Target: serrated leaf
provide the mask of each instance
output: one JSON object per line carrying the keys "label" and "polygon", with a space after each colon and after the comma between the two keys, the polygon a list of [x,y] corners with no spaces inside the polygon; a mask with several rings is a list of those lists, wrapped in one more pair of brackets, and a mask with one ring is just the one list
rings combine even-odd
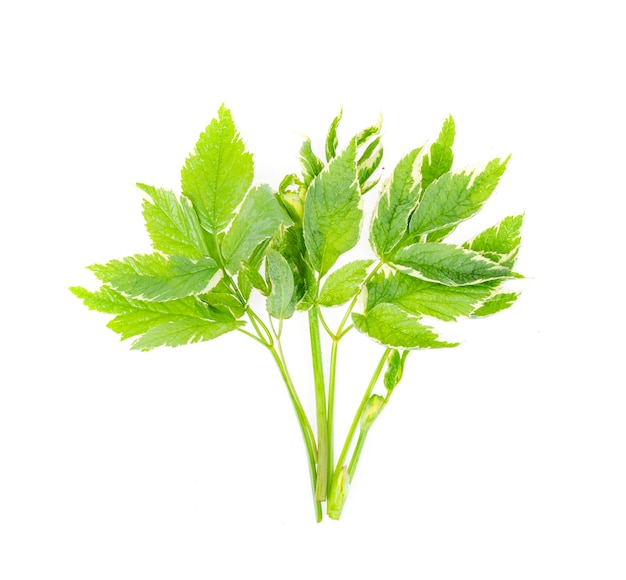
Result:
{"label": "serrated leaf", "polygon": [[491,261],[480,254],[451,244],[443,244],[426,242],[413,244],[401,249],[394,258],[394,263],[404,272],[427,281],[436,282],[450,286],[460,286],[477,284],[491,280],[517,277],[511,269]]}
{"label": "serrated leaf", "polygon": [[319,304],[326,307],[338,306],[345,303],[354,297],[359,291],[363,283],[367,276],[367,271],[374,261],[370,260],[357,260],[346,264],[328,275],[321,289],[319,299]]}
{"label": "serrated leaf", "polygon": [[422,193],[433,182],[451,169],[453,162],[453,155],[452,148],[455,137],[455,123],[451,116],[445,120],[439,135],[436,141],[429,148],[428,155],[423,157],[421,165],[421,187]]}
{"label": "serrated leaf", "polygon": [[69,288],[89,309],[117,316],[110,321],[107,326],[121,335],[122,340],[142,334],[153,327],[168,322],[190,318],[211,319],[211,314],[207,307],[195,297],[191,297],[165,302],[151,302],[129,298],[125,296],[104,284],[98,291],[92,292],[80,287]]}
{"label": "serrated leaf", "polygon": [[183,319],[164,323],[150,329],[140,338],[134,341],[131,348],[135,350],[147,351],[160,346],[168,346],[173,347],[210,340],[245,325],[243,321],[220,322],[196,319]]}
{"label": "serrated leaf", "polygon": [[334,158],[324,170],[312,181],[307,193],[304,208],[304,238],[312,266],[322,275],[330,269],[339,256],[355,246],[359,237],[362,214],[356,169],[356,144],[353,139],[350,144],[341,154]]}
{"label": "serrated leaf", "polygon": [[241,267],[241,261],[247,261],[257,246],[263,241],[270,238],[282,223],[291,224],[292,220],[279,204],[275,194],[269,186],[261,185],[250,189],[242,205],[225,235],[222,242],[222,253],[227,270],[233,274],[237,273]]}
{"label": "serrated leaf", "polygon": [[187,159],[181,173],[183,194],[191,200],[197,213],[202,227],[212,234],[225,230],[252,183],[254,170],[252,156],[247,152],[234,124],[231,113],[224,105],[219,110],[217,119],[212,121],[197,142],[194,153]]}
{"label": "serrated leaf", "polygon": [[472,313],[472,317],[481,317],[488,316],[509,308],[515,301],[518,297],[520,293],[512,292],[500,292],[495,294],[488,299]]}
{"label": "serrated leaf", "polygon": [[197,259],[209,255],[209,250],[205,242],[204,233],[201,227],[196,213],[190,201],[185,197],[178,197],[170,191],[138,183],[137,186],[150,196],[150,200],[145,199],[143,205],[143,213],[146,227],[155,249],[167,254],[185,256],[192,259]]}
{"label": "serrated leaf", "polygon": [[340,110],[339,114],[334,118],[330,126],[327,134],[326,143],[326,158],[328,162],[336,156],[336,152],[338,144],[337,129],[342,117],[342,110]]}
{"label": "serrated leaf", "polygon": [[384,259],[388,257],[393,249],[403,237],[407,228],[409,217],[415,208],[419,200],[419,182],[416,183],[414,168],[416,161],[423,148],[419,147],[413,150],[399,161],[396,166],[392,176],[384,185],[374,213],[370,233],[370,244],[377,255]]}
{"label": "serrated leaf", "polygon": [[270,293],[266,301],[266,306],[269,314],[276,319],[285,319],[290,317],[293,313],[295,309],[294,282],[292,270],[290,266],[283,256],[278,252],[270,249],[267,253],[267,271],[271,284],[271,288]]}
{"label": "serrated leaf", "polygon": [[122,260],[112,260],[104,265],[94,265],[89,267],[101,281],[109,284],[115,289],[130,297],[147,300],[166,301],[199,294],[209,291],[221,278],[222,272],[211,258],[205,257],[196,261],[180,256],[172,256],[166,257],[157,253],[127,257]]}
{"label": "serrated leaf", "polygon": [[245,310],[239,299],[233,293],[224,280],[220,280],[220,282],[209,292],[199,295],[198,298],[204,303],[213,307],[226,307],[234,318],[240,318],[244,315]]}
{"label": "serrated leaf", "polygon": [[497,159],[490,161],[480,173],[450,172],[443,175],[428,186],[423,194],[419,205],[411,217],[409,225],[409,232],[414,237],[455,225],[472,216],[479,211],[493,191],[506,168],[508,158],[503,161]]}
{"label": "serrated leaf", "polygon": [[307,188],[316,176],[320,174],[324,167],[324,163],[318,158],[312,150],[311,141],[307,138],[303,143],[300,150],[300,159],[302,167],[302,174],[304,183]]}
{"label": "serrated leaf", "polygon": [[367,310],[371,309],[381,303],[388,303],[393,304],[412,314],[432,316],[444,321],[453,321],[462,316],[470,316],[481,303],[491,295],[493,288],[488,284],[477,284],[466,286],[448,286],[443,284],[426,281],[400,272],[396,272],[386,275],[381,272],[374,276],[367,286]]}
{"label": "serrated leaf", "polygon": [[391,347],[411,349],[420,348],[444,348],[457,346],[458,343],[450,343],[438,340],[437,334],[429,327],[420,323],[415,316],[410,315],[398,307],[392,304],[382,303],[363,314],[352,313],[352,317],[355,328],[381,344]]}
{"label": "serrated leaf", "polygon": [[523,215],[507,217],[499,223],[485,230],[469,241],[463,244],[463,247],[480,253],[490,259],[508,267],[513,267],[519,250],[521,239],[521,229],[523,221]]}

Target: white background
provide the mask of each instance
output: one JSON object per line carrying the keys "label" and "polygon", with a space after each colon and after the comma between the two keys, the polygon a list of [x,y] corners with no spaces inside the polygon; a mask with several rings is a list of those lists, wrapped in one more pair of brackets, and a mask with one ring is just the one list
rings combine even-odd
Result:
{"label": "white background", "polygon": [[[126,2],[5,2],[0,10],[0,167],[2,274],[0,425],[0,577],[4,579],[396,578],[447,579],[626,579],[626,393],[623,367],[625,160],[624,32],[617,2],[271,2]],[[385,115],[386,175],[404,152],[435,136],[448,113],[457,119],[456,167],[512,153],[512,160],[495,196],[465,232],[472,234],[510,214],[525,212],[524,240],[517,267],[527,275],[518,304],[496,317],[448,328],[445,336],[465,340],[457,350],[412,354],[404,380],[370,435],[342,520],[314,525],[303,446],[286,392],[269,356],[247,338],[234,334],[203,344],[136,354],[105,327],[106,316],[87,311],[66,289],[70,284],[96,285],[83,266],[148,250],[136,180],[179,190],[179,168],[222,101],[228,105],[255,161],[257,181],[277,185],[283,174],[295,170],[302,132],[320,145],[331,118],[344,106],[343,138]],[[342,437],[380,350],[356,334],[342,347],[337,436]],[[308,411],[313,405],[302,322],[293,322],[288,351]]]}

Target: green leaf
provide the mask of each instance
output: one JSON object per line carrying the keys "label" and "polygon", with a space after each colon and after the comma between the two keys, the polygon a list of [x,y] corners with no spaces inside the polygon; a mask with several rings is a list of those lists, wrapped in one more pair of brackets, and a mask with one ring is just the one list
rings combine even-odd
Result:
{"label": "green leaf", "polygon": [[312,150],[310,139],[307,138],[303,143],[300,150],[300,159],[302,167],[304,185],[308,188],[310,184],[316,176],[320,174],[324,167],[323,163],[315,154]]}
{"label": "green leaf", "polygon": [[239,299],[234,295],[232,291],[223,279],[210,291],[197,297],[204,302],[204,303],[213,307],[227,307],[228,310],[234,318],[241,318],[245,312],[244,306]]}
{"label": "green leaf", "polygon": [[380,143],[380,137],[378,137],[371,142],[363,153],[359,158],[357,162],[357,166],[359,186],[361,195],[363,195],[377,185],[379,178],[369,182],[368,180],[380,165],[383,157],[384,151]]}
{"label": "green leaf", "polygon": [[398,307],[392,304],[382,303],[363,314],[352,313],[352,317],[355,328],[381,344],[392,347],[412,349],[419,348],[443,348],[457,346],[458,343],[450,343],[437,340],[438,336],[431,328],[420,323],[416,317],[408,314]]}
{"label": "green leaf", "polygon": [[491,261],[480,254],[454,245],[427,242],[413,244],[401,249],[394,258],[394,263],[411,275],[418,278],[451,286],[460,286],[476,284],[492,280],[517,277],[511,269]]}
{"label": "green leaf", "polygon": [[497,292],[472,313],[472,317],[481,317],[488,316],[509,308],[515,301],[519,295],[519,293],[513,292]]}
{"label": "green leaf", "polygon": [[274,250],[269,250],[267,254],[267,270],[271,285],[271,290],[266,302],[266,306],[269,314],[276,319],[284,319],[288,318],[293,314],[295,307],[294,290],[295,290],[292,270],[289,264],[281,254]]}
{"label": "green leaf", "polygon": [[240,270],[240,275],[243,275],[247,280],[251,287],[256,289],[260,291],[264,296],[268,296],[270,291],[263,277],[259,272],[259,270],[255,268],[247,262],[243,262],[241,272]]}
{"label": "green leaf", "polygon": [[519,250],[521,239],[521,229],[523,221],[523,215],[508,216],[498,224],[487,229],[471,240],[463,244],[463,247],[480,253],[486,257],[507,267],[513,267]]}
{"label": "green leaf", "polygon": [[89,267],[101,281],[109,284],[114,288],[128,296],[146,300],[165,301],[208,292],[221,278],[223,273],[212,259],[207,257],[194,261],[181,256],[172,256],[166,257],[157,253],[144,255],[135,255],[121,260],[113,260],[104,265],[93,265]]}
{"label": "green leaf", "polygon": [[341,120],[342,116],[342,110],[340,110],[339,114],[335,117],[330,126],[327,134],[326,145],[326,158],[329,163],[336,155],[336,152],[338,144],[337,132],[337,128]]}
{"label": "green leaf", "polygon": [[143,211],[146,227],[155,249],[168,254],[185,256],[192,259],[197,259],[209,255],[209,251],[205,242],[204,233],[201,227],[196,213],[189,199],[184,197],[178,198],[173,192],[139,183],[136,185],[150,196],[151,200],[145,199],[143,205]]}
{"label": "green leaf", "polygon": [[407,228],[409,217],[415,208],[419,200],[419,182],[416,183],[416,177],[414,168],[419,155],[423,148],[418,147],[402,158],[395,168],[392,176],[384,185],[374,213],[370,233],[370,244],[377,255],[383,259],[387,258],[404,235]]}
{"label": "green leaf", "polygon": [[312,181],[307,193],[304,208],[304,238],[312,265],[321,275],[325,274],[342,254],[355,246],[359,237],[362,214],[356,169],[356,145],[353,139],[349,146],[339,155],[332,160],[324,171]]}
{"label": "green leaf", "polygon": [[217,119],[213,120],[198,140],[194,152],[186,161],[181,173],[183,194],[191,200],[199,217],[202,227],[211,233],[217,233],[226,229],[231,220],[236,209],[241,203],[253,180],[253,157],[247,152],[234,124],[230,111],[223,106],[219,110]]}
{"label": "green leaf", "polygon": [[409,231],[413,237],[458,224],[478,212],[494,190],[507,165],[508,158],[503,161],[497,159],[490,161],[481,173],[446,173],[429,185],[423,194],[419,205],[412,216],[409,225]]}
{"label": "green leaf", "polygon": [[400,381],[403,375],[404,365],[408,351],[404,351],[402,356],[398,350],[393,350],[387,360],[387,368],[384,377],[384,384],[386,389],[391,392],[397,385]]}
{"label": "green leaf", "polygon": [[326,307],[338,306],[345,303],[354,297],[359,291],[367,275],[367,270],[372,264],[373,260],[357,260],[352,262],[348,263],[329,274],[324,283],[319,298],[319,304]]}
{"label": "green leaf", "polygon": [[222,242],[222,253],[227,270],[234,274],[241,268],[241,261],[247,261],[257,246],[263,241],[272,236],[281,223],[292,224],[291,220],[279,204],[275,195],[269,186],[263,185],[250,189],[230,228],[225,235]]}
{"label": "green leaf", "polygon": [[159,346],[169,346],[173,347],[210,340],[243,326],[245,323],[241,321],[220,322],[196,319],[183,319],[164,323],[150,329],[140,338],[133,343],[131,349],[136,350],[147,351]]}
{"label": "green leaf", "polygon": [[470,316],[479,305],[491,295],[493,289],[490,284],[477,284],[466,286],[447,286],[443,284],[426,281],[400,272],[396,272],[386,275],[381,272],[374,276],[367,286],[367,309],[369,310],[382,303],[388,303],[393,304],[414,315],[427,315],[446,321],[453,321],[462,316]]}
{"label": "green leaf", "polygon": [[452,147],[455,137],[455,124],[453,119],[450,115],[444,122],[437,140],[430,146],[428,154],[422,159],[421,168],[421,190],[425,191],[428,186],[433,182],[451,169],[453,162],[453,156]]}
{"label": "green leaf", "polygon": [[126,297],[104,284],[98,291],[92,292],[80,287],[71,287],[70,289],[89,309],[117,316],[110,321],[107,326],[121,335],[122,339],[143,334],[151,328],[164,323],[192,318],[207,319],[212,319],[211,312],[201,301],[194,297],[183,298],[166,302],[150,302]]}

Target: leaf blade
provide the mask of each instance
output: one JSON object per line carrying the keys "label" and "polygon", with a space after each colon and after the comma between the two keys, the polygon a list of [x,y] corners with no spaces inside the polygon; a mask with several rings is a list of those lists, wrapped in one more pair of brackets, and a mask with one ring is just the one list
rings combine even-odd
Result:
{"label": "leaf blade", "polygon": [[313,266],[322,277],[342,254],[355,246],[359,237],[362,214],[356,164],[356,143],[353,139],[350,144],[341,154],[334,158],[324,170],[311,182],[305,200],[303,222],[305,243]]}
{"label": "leaf blade", "polygon": [[166,254],[185,256],[192,259],[198,259],[209,255],[209,251],[204,239],[203,231],[196,213],[189,199],[185,197],[177,197],[174,192],[139,183],[136,186],[149,195],[150,199],[144,199],[143,214],[146,228],[151,239],[154,248]]}
{"label": "leaf blade", "polygon": [[291,224],[292,221],[280,205],[272,189],[266,185],[250,188],[245,198],[222,242],[222,253],[226,267],[230,273],[235,274],[240,270],[242,261],[248,261],[256,247],[262,242],[270,238],[282,223]]}
{"label": "leaf blade", "polygon": [[413,244],[403,248],[395,255],[394,262],[403,271],[423,280],[444,284],[450,286],[461,286],[477,284],[493,280],[511,278],[516,277],[509,268],[489,260],[480,254],[451,244],[427,242]]}
{"label": "leaf blade", "polygon": [[407,228],[409,218],[419,200],[419,185],[414,172],[414,165],[424,147],[420,147],[413,150],[401,159],[395,168],[392,176],[384,185],[375,210],[371,225],[369,239],[373,250],[382,259],[387,258],[404,235]]}
{"label": "leaf blade", "polygon": [[197,213],[202,227],[211,233],[215,234],[224,230],[231,221],[236,209],[242,201],[253,180],[254,167],[251,154],[245,151],[244,144],[234,124],[230,110],[223,105],[219,109],[217,118],[213,119],[205,131],[200,135],[194,151],[187,159],[181,172],[182,194],[190,199]]}
{"label": "leaf blade", "polygon": [[295,311],[295,301],[294,292],[295,288],[293,274],[291,268],[286,260],[280,253],[275,250],[269,250],[267,254],[267,268],[268,274],[271,284],[271,289],[266,301],[266,307],[270,315],[277,319],[285,319],[290,317]]}
{"label": "leaf blade", "polygon": [[377,306],[363,314],[352,313],[352,317],[355,328],[381,344],[389,347],[406,349],[441,348],[455,347],[459,343],[450,343],[438,340],[437,334],[429,327],[420,323],[417,318],[408,314],[395,305],[383,303]]}
{"label": "leaf blade", "polygon": [[212,258],[205,257],[195,261],[181,256],[165,256],[155,253],[131,256],[120,260],[112,260],[104,265],[95,264],[89,267],[101,281],[107,283],[120,292],[133,298],[158,301],[166,301],[200,294],[208,291],[220,280],[223,273]]}
{"label": "leaf blade", "polygon": [[373,261],[365,259],[363,260],[357,260],[346,264],[328,275],[321,289],[319,297],[319,304],[326,307],[338,306],[347,302],[357,294],[367,276],[367,269],[372,265]]}

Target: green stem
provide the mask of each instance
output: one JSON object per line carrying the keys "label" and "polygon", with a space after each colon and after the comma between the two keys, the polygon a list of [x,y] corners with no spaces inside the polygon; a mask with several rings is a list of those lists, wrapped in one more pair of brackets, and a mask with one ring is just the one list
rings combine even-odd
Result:
{"label": "green stem", "polygon": [[317,522],[322,521],[322,510],[320,502],[316,499],[316,484],[317,480],[316,463],[317,455],[315,447],[315,440],[312,429],[303,408],[292,381],[284,360],[282,349],[277,350],[274,346],[267,346],[280,370],[284,382],[287,387],[300,427],[304,440],[307,452],[314,507]]}
{"label": "green stem", "polygon": [[326,497],[329,466],[328,461],[328,434],[326,401],[325,386],[319,324],[318,305],[308,310],[312,358],[314,376],[318,442],[318,456],[316,501],[324,501]]}
{"label": "green stem", "polygon": [[[337,355],[339,340],[335,338],[332,342],[330,364],[329,379],[328,402],[327,427],[328,437],[328,461],[329,471],[333,469],[334,461],[334,407],[335,393],[336,375]],[[330,486],[333,478],[329,477],[328,482],[328,491],[330,491]]]}
{"label": "green stem", "polygon": [[361,430],[348,468],[349,479],[350,483],[353,479],[353,478],[361,453],[368,431]]}
{"label": "green stem", "polygon": [[362,413],[383,369],[387,359],[392,350],[393,349],[387,347],[376,368],[356,413],[347,436],[340,456],[336,466],[335,471],[339,470],[344,464],[357,428],[359,424]]}

